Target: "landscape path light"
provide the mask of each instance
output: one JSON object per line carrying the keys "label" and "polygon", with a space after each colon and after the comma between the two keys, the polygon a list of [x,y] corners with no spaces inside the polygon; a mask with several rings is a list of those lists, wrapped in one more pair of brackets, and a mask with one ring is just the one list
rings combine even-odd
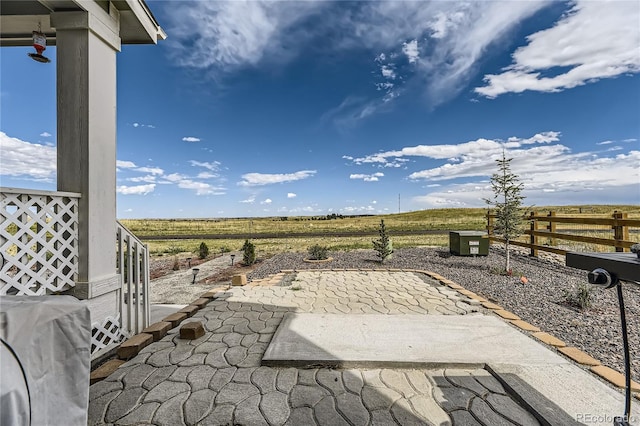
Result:
{"label": "landscape path light", "polygon": [[192,271],[193,277],[192,284],[195,284],[196,280],[196,277],[199,272],[199,268],[193,268]]}
{"label": "landscape path light", "polygon": [[231,259],[231,266],[235,265],[234,264],[234,262],[235,254],[232,254],[230,255]]}
{"label": "landscape path light", "polygon": [[606,289],[615,287],[617,291],[623,342],[625,374],[625,408],[624,415],[615,417],[613,421],[614,426],[630,426],[631,404],[631,372],[629,346],[624,302],[622,290],[622,282],[640,282],[640,244],[633,244],[631,248],[632,253],[574,253],[570,252],[566,254],[566,266],[589,271],[588,278],[589,283]]}

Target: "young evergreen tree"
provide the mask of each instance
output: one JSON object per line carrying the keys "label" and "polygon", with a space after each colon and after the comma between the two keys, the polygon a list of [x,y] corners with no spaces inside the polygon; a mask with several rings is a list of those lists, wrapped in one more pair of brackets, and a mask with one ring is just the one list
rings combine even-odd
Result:
{"label": "young evergreen tree", "polygon": [[392,250],[391,241],[388,236],[386,232],[386,228],[384,224],[384,220],[381,220],[379,228],[379,232],[380,238],[372,241],[374,248],[380,258],[380,262],[382,263],[392,254]]}
{"label": "young evergreen tree", "polygon": [[201,259],[205,259],[209,254],[209,249],[206,243],[205,242],[201,242],[198,249],[199,258]]}
{"label": "young evergreen tree", "polygon": [[252,243],[247,239],[244,243],[242,248],[243,254],[243,261],[246,266],[252,265],[256,262],[255,245]]}
{"label": "young evergreen tree", "polygon": [[512,172],[510,166],[512,158],[506,158],[504,149],[502,153],[502,158],[496,160],[498,172],[493,174],[491,180],[491,184],[494,195],[492,199],[485,199],[486,202],[495,209],[496,218],[494,226],[494,233],[504,239],[505,251],[505,273],[511,274],[509,246],[510,241],[522,234],[523,220],[521,209],[524,198],[521,194],[523,186],[519,179],[519,176]]}

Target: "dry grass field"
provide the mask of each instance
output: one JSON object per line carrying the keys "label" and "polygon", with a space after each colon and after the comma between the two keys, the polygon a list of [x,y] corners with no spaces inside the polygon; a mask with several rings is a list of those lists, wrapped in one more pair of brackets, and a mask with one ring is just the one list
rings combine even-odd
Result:
{"label": "dry grass field", "polygon": [[[423,246],[448,246],[449,230],[474,230],[485,231],[487,209],[475,208],[471,209],[435,209],[396,214],[369,216],[347,216],[328,220],[326,216],[275,217],[215,219],[132,219],[120,221],[148,245],[152,255],[160,255],[196,252],[199,244],[203,241],[209,246],[211,253],[240,249],[246,237],[252,240],[260,257],[266,257],[283,252],[304,252],[313,244],[325,245],[331,250],[347,250],[371,247],[381,219],[385,221],[386,228],[395,248]],[[551,206],[537,207],[532,210],[541,215],[553,210],[558,215],[576,215],[594,217],[610,217],[614,211],[627,212],[630,218],[640,219],[640,205],[605,205],[599,206]],[[571,225],[558,224],[558,230],[571,227],[571,231],[587,235],[591,234],[604,237],[609,230],[590,225],[584,229]],[[342,236],[333,236],[340,233],[356,235]]]}

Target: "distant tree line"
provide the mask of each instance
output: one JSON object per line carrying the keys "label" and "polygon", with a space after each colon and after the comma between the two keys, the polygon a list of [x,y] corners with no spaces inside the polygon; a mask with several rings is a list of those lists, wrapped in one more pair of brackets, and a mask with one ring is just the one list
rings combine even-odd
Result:
{"label": "distant tree line", "polygon": [[285,216],[280,217],[273,220],[286,221],[290,220],[299,221],[313,221],[332,220],[349,218],[368,217],[374,216],[370,214],[356,215],[345,215],[333,213],[330,214],[319,216],[294,217],[292,218]]}

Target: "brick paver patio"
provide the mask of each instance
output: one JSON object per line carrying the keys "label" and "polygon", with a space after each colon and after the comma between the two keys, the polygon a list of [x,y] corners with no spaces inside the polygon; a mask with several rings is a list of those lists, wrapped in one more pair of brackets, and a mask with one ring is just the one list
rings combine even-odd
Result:
{"label": "brick paver patio", "polygon": [[451,420],[463,425],[538,424],[535,418],[511,399],[497,380],[484,369],[339,369],[321,368],[303,369],[260,366],[261,358],[286,312],[338,313],[355,315],[369,313],[396,315],[461,315],[482,309],[478,304],[421,273],[356,271],[307,271],[287,274],[269,285],[250,285],[231,288],[209,303],[186,321],[201,321],[206,335],[194,340],[181,339],[177,327],[159,341],[149,345],[105,380],[91,386],[89,424],[221,425],[326,425],[451,424]]}

